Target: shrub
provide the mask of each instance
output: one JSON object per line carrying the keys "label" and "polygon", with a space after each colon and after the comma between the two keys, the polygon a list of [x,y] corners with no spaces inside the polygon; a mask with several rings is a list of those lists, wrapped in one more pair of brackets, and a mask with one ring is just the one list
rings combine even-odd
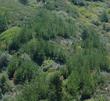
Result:
{"label": "shrub", "polygon": [[31,82],[26,84],[23,89],[21,94],[19,96],[17,101],[37,101],[46,99],[48,95],[48,83],[46,79],[47,75],[48,74],[42,73],[41,74],[37,76],[35,80],[31,81]]}
{"label": "shrub", "polygon": [[28,4],[28,0],[19,0],[19,2],[25,5]]}
{"label": "shrub", "polygon": [[70,0],[76,5],[84,6],[85,4],[85,0]]}
{"label": "shrub", "polygon": [[45,2],[47,0],[35,0],[38,2]]}
{"label": "shrub", "polygon": [[64,15],[67,15],[68,13],[68,15],[73,17],[76,18],[79,16],[79,13],[76,7],[70,3],[69,4],[67,0],[59,0],[61,1],[57,0],[53,0],[49,1],[51,0],[46,0],[46,5],[45,3],[44,8],[49,9],[47,10],[52,10],[59,11],[58,15],[59,13],[60,15],[60,13]]}
{"label": "shrub", "polygon": [[93,100],[96,101],[107,101],[108,100],[106,96],[104,95],[99,95]]}
{"label": "shrub", "polygon": [[22,52],[23,51],[29,54],[33,60],[39,64],[40,65],[41,65],[43,61],[47,58],[51,58],[51,59],[61,63],[65,63],[66,59],[66,53],[67,51],[62,48],[62,47],[55,43],[47,42],[49,41],[39,40],[34,39],[30,41],[22,48]]}
{"label": "shrub", "polygon": [[2,53],[0,55],[0,68],[1,70],[6,69],[7,66],[11,58],[11,55],[10,55],[6,52]]}
{"label": "shrub", "polygon": [[102,22],[108,22],[109,20],[106,10],[105,12],[104,10],[100,16],[101,23]]}
{"label": "shrub", "polygon": [[110,30],[110,24],[108,23],[104,23],[103,26],[103,30],[106,30],[104,31],[109,32]]}
{"label": "shrub", "polygon": [[25,82],[25,81],[30,82],[34,77],[35,79],[35,77],[37,74],[37,69],[38,69],[34,63],[30,61],[24,61],[24,63],[23,61],[17,70],[16,70],[14,74],[14,78],[12,79],[14,79],[14,83],[17,84],[21,84]]}
{"label": "shrub", "polygon": [[35,77],[37,72],[38,66],[33,62],[32,61],[27,55],[23,56],[25,55],[18,56],[14,55],[16,56],[13,56],[12,60],[9,62],[8,69],[8,77],[11,79],[13,79],[15,84],[24,83],[26,81],[31,81],[31,79]]}
{"label": "shrub", "polygon": [[1,15],[0,16],[0,33],[1,33],[6,30],[7,27],[6,22],[5,16]]}
{"label": "shrub", "polygon": [[69,76],[67,82],[66,87],[67,85],[67,90],[72,96],[76,97],[78,95],[80,87],[80,77],[79,79],[80,75],[77,71],[73,71]]}
{"label": "shrub", "polygon": [[60,74],[57,72],[53,74],[52,74],[49,81],[49,87],[48,100],[51,101],[62,101],[62,82],[60,78]]}
{"label": "shrub", "polygon": [[73,96],[77,98],[78,95],[81,95],[81,98],[82,100],[90,98],[91,96],[94,92],[97,84],[99,80],[98,79],[98,78],[100,75],[97,76],[98,72],[94,70],[92,72],[91,68],[86,66],[86,64],[84,65],[82,61],[79,62],[82,62],[82,66],[80,63],[80,67],[78,66],[77,68],[74,64],[73,66],[74,70],[72,70],[72,72],[68,78],[68,81],[66,85],[67,85],[67,91]]}
{"label": "shrub", "polygon": [[[15,38],[21,33],[21,28],[17,27],[13,27],[0,34],[0,45],[2,45],[2,44],[6,46],[3,48],[7,49],[12,50],[10,49],[16,50],[18,48],[19,44],[19,40]],[[16,40],[16,41],[15,42],[15,40]]]}
{"label": "shrub", "polygon": [[15,55],[9,63],[8,68],[7,74],[8,72],[8,76],[11,80],[13,77],[15,72],[19,66],[19,60]]}
{"label": "shrub", "polygon": [[61,36],[66,38],[76,35],[77,29],[75,21],[73,18],[66,16],[65,16],[62,14],[57,14],[45,9],[42,9],[38,11],[35,18],[33,26],[34,26],[33,29],[34,29],[36,33],[36,37],[39,37],[44,39],[47,40],[51,38],[55,38],[57,36]]}
{"label": "shrub", "polygon": [[[84,27],[82,32],[81,35],[82,40],[83,38],[82,47],[85,48],[97,48],[97,49],[101,47],[100,39],[99,38],[98,33],[94,26],[87,26],[89,27]],[[90,30],[90,28],[91,28],[91,29]],[[102,46],[102,48],[103,48],[103,47]]]}
{"label": "shrub", "polygon": [[11,89],[9,84],[8,84],[6,76],[2,75],[0,79],[0,87],[2,95],[3,95],[8,92],[11,90],[9,89]]}
{"label": "shrub", "polygon": [[81,96],[80,100],[84,100],[90,98],[91,96],[94,92],[97,86],[100,81],[100,69],[103,70],[108,68],[108,61],[106,55],[107,57],[106,51],[103,46],[99,39],[97,31],[92,29],[92,26],[91,29],[87,29],[83,31],[82,36],[82,50],[81,50],[78,52],[74,53],[74,55],[70,57],[67,61],[67,65],[69,73],[69,75],[67,85],[67,89],[69,93],[73,96],[76,96],[77,94],[81,95]]}

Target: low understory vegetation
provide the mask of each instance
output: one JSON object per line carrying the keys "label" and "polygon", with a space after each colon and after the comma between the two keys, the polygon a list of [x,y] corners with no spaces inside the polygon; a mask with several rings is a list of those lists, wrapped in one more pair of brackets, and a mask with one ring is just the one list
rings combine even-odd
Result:
{"label": "low understory vegetation", "polygon": [[[109,5],[107,0],[11,0],[3,1],[5,0],[0,0],[0,99],[3,101],[110,101],[107,91],[109,92],[109,83],[110,63],[109,52],[110,48],[109,35],[110,29],[109,20],[110,16]],[[103,90],[104,94],[101,93]]]}

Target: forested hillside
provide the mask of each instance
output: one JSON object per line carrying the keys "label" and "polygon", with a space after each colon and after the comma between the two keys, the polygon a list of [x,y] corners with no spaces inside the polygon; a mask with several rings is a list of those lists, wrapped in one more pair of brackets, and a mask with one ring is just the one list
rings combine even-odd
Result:
{"label": "forested hillside", "polygon": [[0,0],[0,101],[110,101],[110,0]]}

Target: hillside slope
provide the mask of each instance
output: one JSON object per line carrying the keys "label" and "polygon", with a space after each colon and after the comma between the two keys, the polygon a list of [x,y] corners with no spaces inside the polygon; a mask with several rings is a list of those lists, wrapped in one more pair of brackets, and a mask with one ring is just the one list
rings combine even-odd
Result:
{"label": "hillside slope", "polygon": [[110,38],[110,0],[0,0],[0,101],[110,101]]}

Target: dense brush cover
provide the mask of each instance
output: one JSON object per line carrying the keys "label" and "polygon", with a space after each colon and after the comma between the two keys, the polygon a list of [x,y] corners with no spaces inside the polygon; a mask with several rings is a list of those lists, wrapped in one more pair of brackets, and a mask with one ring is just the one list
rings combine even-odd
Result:
{"label": "dense brush cover", "polygon": [[110,48],[110,19],[110,5],[109,0],[0,0],[0,99],[3,101],[109,101],[110,99],[110,85],[109,81],[110,73],[110,56],[109,52]]}

